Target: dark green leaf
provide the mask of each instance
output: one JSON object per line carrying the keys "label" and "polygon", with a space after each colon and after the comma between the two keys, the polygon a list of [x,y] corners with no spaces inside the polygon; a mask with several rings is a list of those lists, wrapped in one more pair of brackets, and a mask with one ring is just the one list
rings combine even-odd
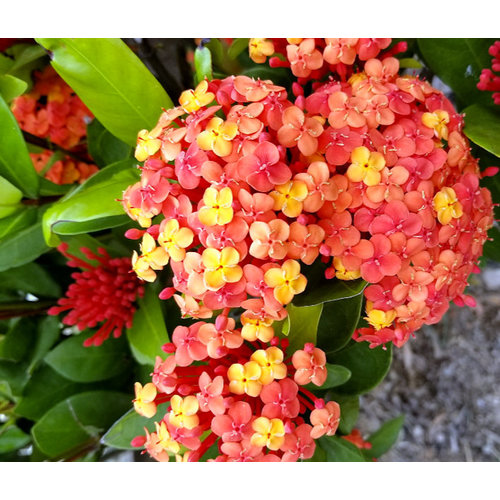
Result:
{"label": "dark green leaf", "polygon": [[36,198],[39,186],[39,179],[28,153],[27,147],[17,122],[4,99],[0,95],[0,175],[4,177],[22,191],[27,197]]}
{"label": "dark green leaf", "polygon": [[38,364],[45,356],[58,339],[60,334],[59,318],[52,316],[47,316],[40,320],[39,321],[37,327],[37,335],[30,358],[30,362],[28,370],[31,374]]}
{"label": "dark green leaf", "polygon": [[327,378],[324,384],[319,387],[313,384],[308,384],[304,387],[309,390],[323,390],[332,388],[343,384],[348,381],[351,376],[351,372],[343,366],[337,365],[333,365],[328,363],[326,364],[327,372]]}
{"label": "dark green leaf", "polygon": [[113,448],[124,449],[138,449],[131,446],[131,440],[137,436],[145,434],[144,428],[151,432],[155,430],[154,422],[161,420],[162,416],[165,412],[165,408],[158,407],[158,411],[156,415],[148,419],[136,413],[134,409],[131,409],[115,422],[102,439],[102,443]]}
{"label": "dark green leaf", "polygon": [[36,321],[31,318],[21,318],[12,325],[0,344],[0,359],[19,362],[25,358],[34,342],[36,338]]}
{"label": "dark green leaf", "polygon": [[344,347],[350,340],[358,322],[360,316],[363,299],[363,295],[361,292],[359,295],[349,298],[327,302],[324,305],[318,328],[318,332],[317,345],[327,353],[332,353]]}
{"label": "dark green leaf", "polygon": [[73,382],[61,376],[48,365],[44,365],[35,371],[27,384],[19,401],[15,409],[16,414],[35,421],[39,420],[48,410],[61,401],[76,393],[88,390],[88,384],[81,384]]}
{"label": "dark green leaf", "polygon": [[206,47],[197,47],[195,51],[194,59],[196,75],[196,85],[201,81],[205,79],[211,80],[213,79],[212,70],[212,59],[210,50]]}
{"label": "dark green leaf", "polygon": [[18,44],[10,49],[15,59],[14,63],[9,69],[8,73],[28,83],[28,89],[32,87],[31,75],[32,71],[44,67],[47,63],[46,59],[48,59],[46,51],[41,47],[37,45],[27,44]]}
{"label": "dark green leaf", "polygon": [[99,167],[104,167],[129,157],[131,152],[131,147],[120,140],[113,135],[95,118],[87,127],[87,144],[89,153]]}
{"label": "dark green leaf", "polygon": [[454,91],[462,103],[469,104],[473,102],[480,102],[487,103],[491,101],[491,94],[478,90],[477,85],[482,69],[491,67],[491,57],[488,53],[489,46],[493,43],[494,39],[476,38],[419,38],[418,45],[426,63],[435,74]]}
{"label": "dark green leaf", "polygon": [[2,241],[8,234],[17,232],[29,226],[35,222],[37,218],[37,208],[33,207],[21,206],[16,214],[0,220],[0,247]]}
{"label": "dark green leaf", "polygon": [[475,104],[468,107],[464,110],[465,116],[465,125],[464,132],[470,140],[500,158],[500,111],[495,107],[488,107],[483,105]]}
{"label": "dark green leaf", "polygon": [[350,396],[337,393],[333,391],[329,391],[326,396],[327,401],[333,400],[340,405],[341,415],[339,426],[339,430],[341,433],[346,435],[351,433],[357,421],[359,413],[359,396]]}
{"label": "dark green leaf", "polygon": [[327,460],[327,456],[325,450],[324,451],[322,447],[317,444],[313,456],[309,459],[303,461],[308,462],[326,462]]}
{"label": "dark green leaf", "polygon": [[140,176],[133,159],[118,162],[101,170],[48,209],[43,219],[43,229],[46,240],[52,245],[58,245],[59,239],[52,233],[61,234],[77,234],[100,230],[121,225],[130,219],[125,215],[122,205],[118,200],[129,185],[135,183]]}
{"label": "dark green leaf", "polygon": [[288,353],[292,353],[299,349],[303,349],[305,343],[310,342],[316,344],[317,329],[323,308],[323,304],[306,307],[297,307],[290,303],[286,308],[288,313],[285,323],[283,331],[288,337],[290,344],[288,349]]}
{"label": "dark green leaf", "polygon": [[61,294],[61,290],[58,284],[42,266],[34,262],[31,262],[22,266],[16,267],[0,273],[0,288],[30,293],[38,297],[59,297]]}
{"label": "dark green leaf", "polygon": [[59,344],[45,357],[45,361],[55,370],[63,376],[75,382],[90,382],[109,379],[125,370],[129,364],[129,359],[127,355],[126,344],[124,338],[114,339],[109,339],[100,346],[96,347],[95,346],[83,347],[83,341],[91,335],[83,334],[68,338]]}
{"label": "dark green leaf", "polygon": [[319,444],[326,452],[328,462],[364,462],[365,460],[359,449],[354,445],[346,440],[336,436],[323,436],[318,440]]}
{"label": "dark green leaf", "polygon": [[69,190],[73,188],[73,185],[69,184],[56,184],[49,180],[41,176],[40,181],[40,187],[39,194],[42,196],[56,196],[65,195]]}
{"label": "dark green leaf", "polygon": [[389,450],[396,442],[405,420],[404,415],[401,415],[384,423],[379,429],[368,437],[367,441],[372,444],[371,448],[363,451],[365,455],[371,458],[378,458]]}
{"label": "dark green leaf", "polygon": [[17,450],[27,445],[31,440],[30,436],[22,431],[16,426],[10,426],[6,429],[0,429],[0,454],[7,453]]}
{"label": "dark green leaf", "polygon": [[239,55],[239,54],[245,50],[248,50],[249,42],[250,38],[236,38],[231,45],[228,50],[228,54],[229,58],[234,59],[236,59]]}
{"label": "dark green leaf", "polygon": [[70,397],[64,401],[59,403],[45,414],[35,425],[32,430],[33,437],[42,452],[52,458],[62,458],[74,455],[86,448],[97,444],[102,433],[106,431],[118,417],[124,413],[131,403],[130,395],[107,391],[95,391],[78,394]]}
{"label": "dark green leaf", "polygon": [[354,342],[354,341],[342,350],[328,356],[328,361],[337,364],[344,366],[350,370],[352,374],[350,379],[344,384],[336,388],[336,392],[353,395],[367,392],[380,383],[386,375],[390,367],[392,359],[392,343],[384,350],[382,346],[370,349],[368,342]]}
{"label": "dark green leaf", "polygon": [[135,314],[133,320],[133,326],[127,330],[127,336],[132,353],[137,361],[142,364],[154,365],[156,357],[162,352],[161,347],[170,340],[165,325],[165,321],[162,312],[157,287],[147,287],[144,297],[138,300],[138,309]]}
{"label": "dark green leaf", "polygon": [[6,382],[8,390],[13,396],[20,396],[29,378],[28,367],[28,363],[26,362],[19,363],[14,361],[0,360],[0,382]]}
{"label": "dark green leaf", "polygon": [[155,126],[163,108],[169,108],[174,105],[165,91],[147,68],[121,39],[101,38],[38,38],[38,42],[52,53],[52,65],[61,76],[75,91],[97,118],[112,134],[131,146],[135,145],[138,131],[142,129],[150,129]]}
{"label": "dark green leaf", "polygon": [[492,240],[486,242],[483,248],[483,256],[487,259],[496,261],[500,261],[500,231],[495,227],[489,230],[488,235]]}
{"label": "dark green leaf", "polygon": [[28,86],[26,82],[11,75],[0,75],[0,94],[8,104],[15,98],[19,96],[25,92]]}

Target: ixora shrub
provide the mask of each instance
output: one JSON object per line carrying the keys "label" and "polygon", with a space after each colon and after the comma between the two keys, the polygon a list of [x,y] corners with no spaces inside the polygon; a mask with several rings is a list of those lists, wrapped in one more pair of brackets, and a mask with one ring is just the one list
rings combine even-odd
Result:
{"label": "ixora shrub", "polygon": [[[212,40],[194,50],[194,89],[181,92],[176,107],[152,75],[123,43],[117,40],[39,39],[64,83],[49,68],[40,73],[44,85],[16,98],[2,112],[12,123],[11,143],[25,153],[22,168],[32,179],[29,191],[4,157],[0,165],[15,208],[4,220],[42,238],[38,250],[13,259],[7,252],[25,241],[6,230],[6,244],[0,243],[10,301],[17,294],[19,314],[1,306],[5,334],[0,346],[0,389],[12,424],[4,430],[18,439],[10,454],[34,440],[34,459],[98,459],[102,444],[119,449],[142,449],[157,461],[360,461],[376,459],[395,442],[404,418],[395,417],[366,439],[356,427],[360,396],[379,384],[391,366],[392,346],[401,347],[423,326],[439,322],[452,301],[460,306],[476,304],[464,290],[484,251],[496,257],[496,228],[488,241],[494,222],[494,197],[498,196],[494,156],[499,148],[479,123],[456,110],[468,104],[474,117],[487,117],[489,127],[499,130],[498,111],[485,106],[478,75],[486,66],[474,68],[478,80],[465,88],[436,52],[450,50],[445,41],[393,42],[389,39],[260,39]],[[41,188],[19,129],[48,141],[55,154],[75,153],[101,168],[78,187],[53,187],[49,175]],[[422,60],[454,90],[457,104],[406,67],[421,67]],[[480,54],[463,54],[457,66],[487,59],[489,40],[467,45]],[[26,49],[7,52],[6,79]],[[32,205],[22,195],[38,200],[33,220],[20,219]],[[77,327],[70,338],[60,337],[59,313],[63,324]],[[59,253],[82,272],[66,275]],[[22,350],[13,338],[23,332]],[[82,169],[70,182],[85,180]],[[39,300],[26,301],[28,291]]]}

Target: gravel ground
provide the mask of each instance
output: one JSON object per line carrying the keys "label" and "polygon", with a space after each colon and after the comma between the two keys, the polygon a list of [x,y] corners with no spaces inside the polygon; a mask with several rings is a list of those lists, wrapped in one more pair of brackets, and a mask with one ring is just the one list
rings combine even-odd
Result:
{"label": "gravel ground", "polygon": [[423,329],[401,349],[394,351],[394,361],[388,376],[374,391],[362,397],[360,418],[358,426],[365,436],[376,429],[381,423],[402,413],[406,415],[404,427],[397,444],[380,461],[500,461],[500,350],[500,267],[491,264],[479,275],[472,275],[469,293],[475,297],[478,303],[475,308],[452,306],[440,323]]}

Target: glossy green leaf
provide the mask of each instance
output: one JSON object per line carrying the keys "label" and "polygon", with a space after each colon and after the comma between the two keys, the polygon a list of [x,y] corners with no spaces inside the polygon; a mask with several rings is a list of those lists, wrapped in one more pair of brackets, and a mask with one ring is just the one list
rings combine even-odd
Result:
{"label": "glossy green leaf", "polygon": [[473,102],[480,102],[487,103],[491,101],[491,94],[478,90],[477,85],[482,69],[491,67],[491,57],[488,53],[488,49],[495,40],[482,38],[418,38],[418,45],[425,62],[436,75],[453,90],[463,104],[467,105]]}
{"label": "glossy green leaf", "polygon": [[231,45],[228,50],[228,54],[229,58],[234,59],[236,59],[244,50],[248,50],[249,42],[250,38],[236,38]]}
{"label": "glossy green leaf", "polygon": [[48,61],[48,57],[46,51],[41,47],[37,45],[27,44],[18,44],[9,49],[14,57],[14,62],[7,72],[11,75],[24,81],[28,84],[28,89],[30,89],[32,85],[32,80],[31,78],[33,70],[40,69],[46,65]]}
{"label": "glossy green leaf", "polygon": [[195,83],[196,85],[201,81],[205,79],[211,80],[213,79],[212,70],[212,59],[210,50],[206,47],[197,47],[195,51],[194,58],[195,69],[196,79]]}
{"label": "glossy green leaf", "polygon": [[24,361],[21,363],[16,361],[0,360],[0,383],[3,382],[7,385],[8,391],[15,397],[20,396],[25,386],[29,379],[28,367],[28,363]]}
{"label": "glossy green leaf", "polygon": [[368,342],[354,342],[354,341],[343,349],[335,353],[328,355],[328,362],[344,366],[350,370],[352,374],[350,379],[344,384],[336,388],[336,392],[353,395],[367,392],[380,383],[386,375],[390,367],[392,359],[392,344],[388,345],[385,351],[382,346],[370,349]]}
{"label": "glossy green leaf", "polygon": [[0,219],[5,218],[11,215],[17,213],[21,208],[22,210],[22,205],[19,203],[23,196],[22,192],[10,183],[6,178],[0,177]]}
{"label": "glossy green leaf", "polygon": [[40,196],[61,196],[67,194],[72,188],[73,190],[73,185],[69,184],[56,184],[49,180],[41,176],[40,181],[40,187],[39,192]]}
{"label": "glossy green leaf", "polygon": [[38,193],[39,183],[39,179],[28,153],[27,147],[17,122],[4,99],[0,95],[0,175],[4,177],[18,188],[29,198],[36,198]]}
{"label": "glossy green leaf", "polygon": [[25,81],[15,77],[11,75],[0,75],[0,94],[8,104],[15,98],[19,96],[25,92],[28,86]]}
{"label": "glossy green leaf", "polygon": [[55,316],[47,316],[38,321],[37,330],[37,334],[35,342],[33,344],[33,349],[30,355],[30,362],[28,368],[28,370],[31,374],[59,338],[61,328],[59,324],[59,319]]}
{"label": "glossy green leaf", "polygon": [[77,234],[100,230],[121,225],[130,219],[125,215],[121,203],[117,200],[121,198],[125,189],[130,185],[135,183],[139,177],[139,172],[133,160],[129,159],[118,162],[101,170],[48,209],[43,218],[43,228],[46,241],[53,245],[58,245],[59,239],[52,234]]}
{"label": "glossy green leaf", "polygon": [[327,456],[325,450],[318,445],[316,445],[315,451],[313,455],[310,459],[303,460],[303,461],[308,462],[326,462],[327,460]]}
{"label": "glossy green leaf", "polygon": [[11,233],[19,231],[29,226],[35,222],[37,218],[37,207],[30,207],[23,205],[16,213],[6,218],[0,220],[0,246],[3,239],[4,238]]}
{"label": "glossy green leaf", "polygon": [[12,231],[0,241],[0,272],[11,268],[20,266],[30,262],[49,250],[49,248],[44,239],[41,222],[36,222],[32,225],[18,231]]}
{"label": "glossy green leaf", "polygon": [[288,337],[289,343],[288,353],[292,353],[299,349],[303,349],[305,343],[310,342],[316,344],[317,329],[323,308],[322,304],[306,307],[297,307],[290,303],[287,307],[288,316],[285,321],[284,332]]}
{"label": "glossy green leaf", "polygon": [[5,289],[25,292],[30,293],[38,297],[59,297],[61,294],[61,289],[59,285],[49,273],[40,265],[34,262],[29,262],[28,264],[0,272],[0,288]]}
{"label": "glossy green leaf", "polygon": [[142,364],[154,365],[156,357],[162,352],[161,347],[170,340],[165,326],[165,321],[162,312],[157,287],[148,286],[146,289],[144,297],[138,300],[138,309],[134,315],[133,324],[131,328],[127,330],[127,336],[132,353],[137,361]]}
{"label": "glossy green leaf", "polygon": [[89,385],[77,383],[69,380],[60,375],[48,365],[44,365],[35,371],[27,384],[19,401],[15,409],[16,414],[35,421],[39,420],[48,410],[61,401],[76,393],[88,390]]}
{"label": "glossy green leaf", "polygon": [[333,365],[328,363],[326,364],[327,372],[327,378],[322,386],[317,386],[314,384],[308,384],[304,387],[309,390],[323,390],[332,388],[343,384],[349,380],[351,376],[351,372],[343,366],[337,365]]}
{"label": "glossy green leaf", "polygon": [[52,53],[52,65],[61,76],[75,91],[97,118],[112,134],[131,146],[135,145],[138,131],[142,129],[150,129],[155,126],[163,108],[169,108],[174,105],[165,91],[147,68],[125,43],[121,39],[101,38],[37,38],[38,42]]}
{"label": "glossy green leaf", "polygon": [[332,353],[344,347],[350,340],[358,322],[360,316],[363,300],[363,295],[362,293],[353,297],[327,302],[324,305],[318,328],[317,345],[327,353]]}
{"label": "glossy green leaf", "polygon": [[17,450],[27,445],[31,441],[31,437],[16,426],[12,425],[5,429],[0,428],[0,454],[7,453]]}
{"label": "glossy green leaf", "polygon": [[0,343],[0,359],[18,362],[24,359],[27,355],[36,338],[36,322],[33,318],[21,318],[14,323]]}
{"label": "glossy green leaf", "polygon": [[101,442],[108,446],[119,449],[136,449],[130,443],[136,436],[145,435],[144,428],[151,432],[155,430],[154,421],[161,421],[161,414],[166,412],[164,407],[162,412],[161,405],[156,415],[148,419],[140,415],[133,409],[131,409],[115,422],[105,435],[102,438]]}
{"label": "glossy green leaf", "polygon": [[123,142],[112,134],[95,118],[87,127],[87,145],[89,153],[98,166],[104,167],[130,157],[131,151],[131,147]]}
{"label": "glossy green leaf", "polygon": [[83,341],[95,332],[89,334],[83,334],[70,337],[59,344],[44,358],[46,362],[61,375],[75,382],[91,382],[108,379],[124,371],[129,365],[130,360],[127,354],[126,343],[123,337],[116,339],[109,339],[100,346],[83,347]]}
{"label": "glossy green leaf", "polygon": [[474,104],[464,109],[465,117],[465,125],[464,132],[467,137],[476,144],[500,158],[500,111],[495,107],[490,107],[478,104]]}
{"label": "glossy green leaf", "polygon": [[119,416],[124,413],[131,403],[131,395],[108,391],[94,391],[77,394],[59,403],[46,413],[35,425],[32,430],[32,434],[36,443],[42,452],[52,458],[61,458],[70,457],[77,454],[88,447],[98,444],[101,434],[105,432]]}
{"label": "glossy green leaf", "polygon": [[372,445],[370,449],[363,450],[364,455],[371,458],[378,458],[389,450],[396,442],[405,420],[404,415],[399,416],[386,422],[375,432],[368,437],[367,440]]}
{"label": "glossy green leaf", "polygon": [[328,462],[364,462],[365,460],[359,449],[353,444],[337,436],[323,436],[318,441],[320,446],[325,450]]}
{"label": "glossy green leaf", "polygon": [[334,391],[329,391],[326,396],[327,401],[333,400],[339,404],[341,412],[341,416],[339,424],[339,431],[343,434],[347,435],[351,433],[357,421],[359,414],[359,396],[351,396],[337,393]]}

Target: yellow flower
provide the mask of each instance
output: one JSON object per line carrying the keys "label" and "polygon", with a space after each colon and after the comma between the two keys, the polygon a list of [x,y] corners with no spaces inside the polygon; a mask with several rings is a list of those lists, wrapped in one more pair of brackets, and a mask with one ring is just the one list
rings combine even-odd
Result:
{"label": "yellow flower", "polygon": [[275,290],[273,292],[275,298],[280,304],[285,305],[292,301],[294,295],[298,294],[304,291],[308,280],[300,272],[300,265],[296,260],[289,259],[282,264],[281,268],[272,268],[267,271],[264,276],[264,280],[267,285]]}
{"label": "yellow flower", "polygon": [[351,154],[351,164],[348,168],[346,174],[349,179],[354,182],[359,182],[363,181],[366,186],[374,186],[380,183],[381,177],[380,171],[385,167],[385,158],[380,152],[371,152],[368,148],[361,146],[354,149]]}
{"label": "yellow flower", "polygon": [[160,270],[169,262],[169,256],[163,247],[157,247],[154,238],[149,233],[145,233],[140,247],[142,255],[138,256],[137,252],[133,251],[132,262],[132,267],[139,278],[152,283],[156,278],[156,274],[153,270]]}
{"label": "yellow flower", "polygon": [[243,339],[253,342],[258,339],[264,342],[268,342],[274,337],[274,330],[272,326],[273,320],[269,318],[256,317],[252,312],[244,312],[240,317],[242,325],[241,335]]}
{"label": "yellow flower", "polygon": [[274,52],[274,47],[273,42],[264,38],[251,38],[249,41],[249,55],[252,60],[257,63],[265,63],[267,56],[271,56]]}
{"label": "yellow flower", "polygon": [[206,106],[212,102],[215,96],[212,92],[207,92],[208,88],[208,83],[205,79],[198,84],[195,90],[187,90],[182,93],[179,99],[180,104],[184,110],[188,113],[192,113],[198,111],[201,107]]}
{"label": "yellow flower", "polygon": [[261,368],[261,375],[259,381],[264,385],[270,384],[273,380],[286,378],[287,372],[287,366],[283,363],[284,355],[282,350],[273,346],[265,350],[261,349],[254,352],[250,359],[258,363]]}
{"label": "yellow flower", "polygon": [[179,453],[180,449],[179,443],[173,440],[167,428],[166,424],[163,420],[160,425],[158,422],[155,422],[157,438],[157,445],[162,447],[165,450],[174,454]]}
{"label": "yellow flower", "polygon": [[303,206],[303,202],[308,195],[308,188],[306,183],[297,179],[296,181],[290,181],[284,184],[278,185],[276,186],[276,190],[271,192],[270,195],[274,200],[274,210],[280,210],[288,217],[295,218],[302,212]]}
{"label": "yellow flower", "polygon": [[448,130],[447,125],[449,122],[449,115],[446,111],[442,110],[437,110],[432,113],[428,112],[422,114],[422,122],[425,126],[429,128],[434,129],[436,136],[440,139],[448,140]]}
{"label": "yellow flower", "polygon": [[171,219],[166,222],[163,230],[158,237],[158,242],[162,248],[163,247],[174,262],[182,261],[185,258],[186,254],[185,248],[189,247],[193,241],[194,235],[191,229],[184,227],[180,228],[179,223],[176,219]]}
{"label": "yellow flower", "polygon": [[220,157],[228,156],[232,150],[232,146],[231,142],[238,133],[238,127],[236,123],[232,122],[224,122],[221,118],[213,117],[208,123],[205,130],[197,136],[197,143],[200,148],[206,151],[212,151]]}
{"label": "yellow flower", "polygon": [[196,414],[199,408],[198,400],[195,396],[191,395],[184,398],[178,395],[173,395],[170,401],[171,409],[169,416],[169,422],[176,427],[180,428],[193,429],[199,425],[199,418]]}
{"label": "yellow flower", "polygon": [[161,147],[162,141],[154,136],[148,131],[148,130],[144,129],[138,132],[137,144],[135,152],[135,158],[141,162],[146,160],[150,156],[154,155]]}
{"label": "yellow flower", "polygon": [[455,191],[449,187],[444,187],[434,196],[433,203],[433,208],[437,213],[437,217],[440,223],[444,225],[448,224],[453,218],[460,218],[463,214],[462,204],[458,200]]}
{"label": "yellow flower", "polygon": [[133,401],[136,412],[143,416],[147,418],[153,417],[156,413],[156,404],[153,402],[157,394],[157,389],[153,383],[147,383],[144,387],[137,381],[134,386],[135,392],[135,398]]}
{"label": "yellow flower", "polygon": [[283,421],[277,418],[269,419],[265,417],[259,417],[252,423],[252,427],[255,432],[251,438],[251,444],[260,447],[265,446],[274,451],[279,449],[283,444],[285,440],[285,430]]}
{"label": "yellow flower", "polygon": [[372,305],[369,301],[366,306],[367,310],[368,316],[365,318],[371,326],[373,326],[377,331],[383,328],[389,327],[393,322],[396,317],[396,311],[394,310],[385,311],[376,309],[372,309]]}
{"label": "yellow flower", "polygon": [[262,384],[259,380],[262,372],[260,365],[254,361],[248,361],[245,365],[237,364],[232,364],[227,372],[227,376],[230,382],[229,385],[229,390],[234,393],[239,395],[243,394],[247,394],[252,397],[257,397],[260,393],[262,388]]}
{"label": "yellow flower", "polygon": [[238,264],[240,260],[239,252],[234,247],[226,247],[219,251],[213,248],[208,248],[203,251],[202,258],[202,262],[205,268],[204,275],[204,281],[207,288],[214,291],[219,289],[226,283],[232,283],[237,282],[242,278],[243,274],[242,268]]}
{"label": "yellow flower", "polygon": [[205,226],[223,225],[228,224],[233,218],[233,210],[232,205],[233,199],[232,190],[228,187],[224,187],[219,191],[212,187],[208,187],[205,191],[203,197],[204,206],[198,211],[198,218]]}
{"label": "yellow flower", "polygon": [[361,275],[359,270],[348,271],[343,264],[342,260],[338,257],[334,257],[333,263],[335,268],[335,277],[342,280],[353,280],[359,278]]}

